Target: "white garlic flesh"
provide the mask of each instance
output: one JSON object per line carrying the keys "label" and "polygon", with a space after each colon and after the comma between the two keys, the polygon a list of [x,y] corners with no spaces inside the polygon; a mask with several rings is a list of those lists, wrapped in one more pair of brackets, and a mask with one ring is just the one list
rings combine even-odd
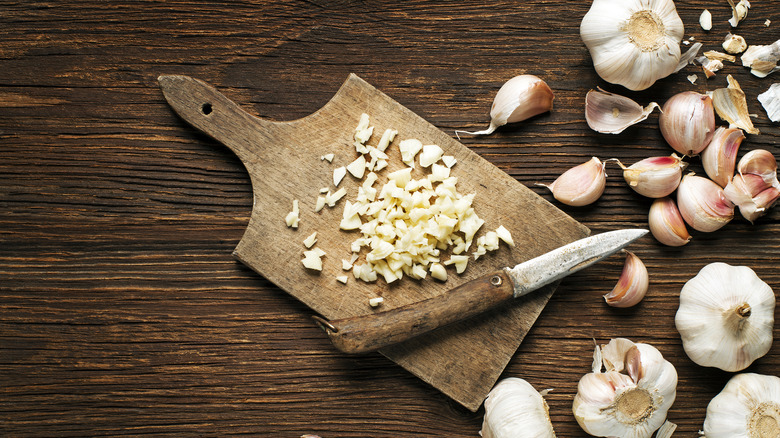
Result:
{"label": "white garlic flesh", "polygon": [[629,127],[646,119],[655,108],[661,107],[653,101],[644,108],[630,98],[599,89],[590,91],[586,94],[585,113],[586,122],[592,130],[603,133],[619,134]]}
{"label": "white garlic flesh", "polygon": [[537,76],[525,74],[514,77],[503,84],[495,96],[490,113],[491,120],[488,128],[484,130],[475,132],[461,131],[456,131],[456,134],[463,133],[475,135],[485,135],[493,133],[496,129],[506,124],[519,122],[552,110],[554,95],[548,84]]}
{"label": "white garlic flesh", "polygon": [[650,207],[648,221],[651,234],[661,243],[668,246],[678,247],[687,244],[692,238],[687,229],[685,222],[680,213],[674,200],[669,197],[663,197],[655,200]]}
{"label": "white garlic flesh", "polygon": [[698,365],[717,368],[730,372],[741,371],[768,352],[772,344],[774,319],[775,296],[770,286],[761,280],[751,268],[744,266],[732,266],[724,263],[716,262],[707,265],[694,277],[683,286],[680,295],[680,304],[675,317],[675,325],[681,336],[685,353]]}
{"label": "white garlic flesh", "polygon": [[712,399],[708,405],[703,430],[703,436],[707,438],[725,438],[742,437],[775,438],[780,436],[780,378],[776,376],[747,373],[742,373],[734,376],[729,380],[722,391]]}
{"label": "white garlic flesh", "polygon": [[734,213],[734,205],[726,196],[722,188],[716,183],[706,178],[690,174],[684,176],[678,188],[677,195],[677,205],[681,215],[687,224],[697,231],[706,232],[712,232],[721,228],[733,219]]}
{"label": "white garlic flesh", "polygon": [[625,308],[633,306],[637,304],[643,299],[647,292],[649,285],[649,276],[646,267],[639,257],[630,251],[626,251],[626,257],[622,272],[616,285],[610,293],[603,296],[608,305],[619,308]]}
{"label": "white garlic flesh", "polygon": [[654,157],[647,158],[627,167],[618,161],[618,163],[623,170],[623,174],[624,178],[631,188],[638,193],[644,196],[652,198],[660,198],[670,195],[678,186],[682,177],[682,171],[687,167],[687,163],[683,162],[677,155],[671,154],[670,156]]}
{"label": "white garlic flesh", "polygon": [[[578,424],[590,435],[601,437],[648,438],[666,422],[666,416],[676,397],[677,373],[673,365],[664,359],[660,352],[649,344],[635,343],[622,337],[612,340],[595,355],[596,359],[601,358],[601,363],[594,362],[593,372],[583,376],[579,383],[572,409]],[[602,373],[602,365],[606,371]]]}
{"label": "white garlic flesh", "polygon": [[681,56],[680,45],[684,32],[683,24],[672,0],[659,0],[651,2],[616,0],[595,0],[580,24],[580,36],[590,52],[596,72],[607,82],[618,84],[635,91],[647,89],[658,80],[672,74],[677,67]]}
{"label": "white garlic flesh", "polygon": [[592,157],[589,161],[569,169],[558,177],[554,182],[549,185],[545,186],[552,192],[555,199],[567,205],[574,206],[583,206],[588,205],[594,202],[602,195],[606,185],[606,180],[605,163],[600,160],[596,157]]}
{"label": "white garlic flesh", "polygon": [[731,180],[734,174],[738,149],[745,138],[743,131],[737,128],[727,128],[719,127],[716,131],[710,143],[701,154],[702,165],[708,177],[722,187],[725,187]]}
{"label": "white garlic flesh", "polygon": [[534,389],[528,382],[522,379],[510,377],[502,380],[490,391],[484,403],[485,409],[485,415],[480,433],[483,438],[556,438],[549,416],[549,409],[541,394]]}
{"label": "white garlic flesh", "polygon": [[710,143],[715,130],[715,114],[713,108],[713,101],[709,96],[691,91],[687,91],[672,96],[664,105],[659,120],[659,124],[662,135],[672,148],[679,153],[689,156],[697,155]]}

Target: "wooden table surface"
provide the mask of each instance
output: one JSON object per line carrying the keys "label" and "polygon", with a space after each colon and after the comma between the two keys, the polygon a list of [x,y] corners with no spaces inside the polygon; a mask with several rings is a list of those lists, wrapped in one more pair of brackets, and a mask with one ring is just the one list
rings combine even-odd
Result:
{"label": "wooden table surface", "polygon": [[[486,127],[493,95],[505,80],[526,72],[546,79],[557,96],[553,112],[483,137],[463,137],[461,142],[547,199],[553,199],[537,182],[551,182],[559,173],[594,156],[632,161],[671,152],[658,131],[657,115],[619,135],[600,135],[588,129],[583,113],[585,92],[598,85],[646,104],[689,89],[702,92],[726,86],[726,74],[732,74],[744,89],[760,135],[747,135],[740,152],[764,147],[778,156],[779,125],[771,123],[755,97],[780,77],[756,78],[740,65],[729,64],[713,78],[691,84],[685,77],[698,71],[693,65],[639,93],[600,80],[577,31],[589,1],[287,1],[62,1],[52,2],[0,1],[0,436],[298,436],[311,433],[325,437],[478,436],[484,410],[470,412],[379,354],[355,357],[338,353],[310,319],[313,312],[230,256],[246,227],[252,204],[251,182],[238,159],[227,149],[184,123],[167,105],[156,83],[159,74],[185,74],[208,81],[254,114],[274,120],[293,120],[314,112],[328,101],[349,73],[355,73],[446,132]],[[681,286],[709,262],[751,266],[776,292],[780,291],[780,208],[752,224],[738,217],[717,233],[699,233],[683,248],[664,247],[648,236],[631,247],[648,267],[652,283],[647,297],[636,309],[616,310],[605,305],[601,296],[613,288],[624,262],[619,255],[565,279],[502,375],[526,378],[537,389],[553,388],[547,399],[558,437],[583,437],[570,409],[579,379],[591,369],[593,340],[603,344],[618,336],[655,345],[679,372],[677,398],[668,418],[679,425],[677,436],[694,437],[702,427],[708,402],[732,374],[695,365],[685,354],[673,322]],[[593,206],[562,209],[596,233],[626,227],[646,227],[650,201],[628,189],[616,166],[610,165],[606,194]],[[716,50],[730,28],[728,2],[693,0],[676,3],[689,36]],[[780,9],[775,1],[757,1],[737,31],[753,44],[768,44],[780,38]],[[780,376],[780,342],[747,370]],[[713,13],[714,29],[707,34],[698,25],[698,15],[706,7]],[[691,159],[691,169],[701,171],[700,160]]]}

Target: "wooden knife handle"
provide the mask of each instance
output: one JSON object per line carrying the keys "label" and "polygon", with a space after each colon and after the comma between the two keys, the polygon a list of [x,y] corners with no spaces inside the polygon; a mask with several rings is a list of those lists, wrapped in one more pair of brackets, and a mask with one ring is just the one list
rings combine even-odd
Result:
{"label": "wooden knife handle", "polygon": [[407,340],[448,324],[460,321],[483,312],[513,298],[513,284],[505,271],[501,270],[463,284],[445,293],[425,300],[382,312],[366,315],[328,321],[318,317],[314,318],[326,332],[336,348],[345,353],[365,353]]}

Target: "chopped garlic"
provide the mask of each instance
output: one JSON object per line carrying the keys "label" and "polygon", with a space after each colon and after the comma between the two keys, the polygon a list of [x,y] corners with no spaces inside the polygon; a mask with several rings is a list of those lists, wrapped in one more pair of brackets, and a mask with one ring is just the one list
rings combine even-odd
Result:
{"label": "chopped garlic", "polygon": [[353,268],[353,264],[354,262],[342,259],[342,269],[346,271],[348,271],[352,269]]}
{"label": "chopped garlic", "polygon": [[356,178],[361,179],[365,173],[366,167],[366,161],[364,155],[360,155],[360,156],[353,161],[353,162],[346,166],[346,170]]}
{"label": "chopped garlic", "polygon": [[687,78],[691,84],[695,84],[698,78],[698,76],[694,74],[687,76]]}
{"label": "chopped garlic", "polygon": [[338,276],[337,275],[336,280],[344,284],[347,284],[348,280],[348,276],[344,275],[340,276]]}
{"label": "chopped garlic", "polygon": [[359,122],[356,128],[354,138],[357,144],[365,144],[371,136],[373,132],[373,127],[369,127],[369,115],[365,113],[362,113]]}
{"label": "chopped garlic", "polygon": [[433,164],[440,160],[443,154],[443,150],[437,145],[425,145],[422,149],[419,160],[420,166],[425,168],[429,167]]}
{"label": "chopped garlic", "polygon": [[766,26],[764,27],[769,27],[771,23],[771,20],[767,19],[764,24]]}
{"label": "chopped garlic", "polygon": [[429,269],[432,277],[438,280],[443,281],[447,281],[447,274],[446,270],[442,264],[436,263],[432,263]]}
{"label": "chopped garlic", "polygon": [[338,186],[345,176],[346,176],[347,170],[344,166],[334,169],[333,174],[333,180],[334,186],[338,187]]}
{"label": "chopped garlic", "polygon": [[318,212],[322,210],[326,204],[326,198],[319,195],[316,201],[315,206],[314,212]]}
{"label": "chopped garlic", "polygon": [[449,260],[442,263],[445,265],[455,265],[457,274],[460,274],[464,272],[467,266],[469,260],[469,256],[457,255],[452,255]]}
{"label": "chopped garlic", "polygon": [[334,207],[337,202],[346,195],[347,192],[345,188],[341,188],[332,194],[328,193],[325,198],[325,201],[329,207]]}
{"label": "chopped garlic", "polygon": [[457,161],[454,156],[446,155],[445,155],[441,157],[441,161],[449,168],[452,168],[457,162]]}
{"label": "chopped garlic", "polygon": [[414,168],[414,161],[415,157],[420,151],[423,147],[423,143],[416,139],[408,139],[400,142],[399,149],[401,153],[402,161],[410,167]]}
{"label": "chopped garlic", "polygon": [[501,226],[500,226],[496,229],[496,233],[499,239],[500,239],[510,246],[514,246],[514,243],[510,233],[502,224]]}
{"label": "chopped garlic", "polygon": [[293,228],[297,228],[299,223],[299,212],[298,199],[293,200],[293,207],[291,212],[286,216],[285,220],[287,226]]}
{"label": "chopped garlic", "polygon": [[303,243],[306,247],[307,248],[311,248],[317,241],[317,233],[315,230],[315,232],[306,238],[303,242]]}
{"label": "chopped garlic", "polygon": [[377,145],[377,149],[383,153],[394,139],[398,132],[397,130],[391,129],[386,129],[382,136]]}
{"label": "chopped garlic", "polygon": [[321,160],[326,161],[330,162],[331,164],[336,154],[330,153],[321,156]]}
{"label": "chopped garlic", "polygon": [[301,260],[304,266],[309,269],[313,270],[322,271],[322,262],[321,257],[325,255],[324,251],[315,249],[316,250],[304,251],[304,259]]}
{"label": "chopped garlic", "polygon": [[377,297],[369,299],[369,305],[374,308],[378,307],[379,306],[384,302],[384,298],[380,297]]}

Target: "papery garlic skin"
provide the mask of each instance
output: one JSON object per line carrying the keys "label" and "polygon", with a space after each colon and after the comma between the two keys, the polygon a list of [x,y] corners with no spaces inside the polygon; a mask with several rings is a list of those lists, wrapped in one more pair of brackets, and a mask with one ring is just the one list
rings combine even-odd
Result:
{"label": "papery garlic skin", "polygon": [[740,88],[739,83],[734,79],[732,75],[727,75],[728,87],[717,89],[710,93],[713,106],[719,117],[728,122],[731,127],[738,127],[751,134],[760,134],[759,130],[752,124],[747,106],[746,99],[744,91]]}
{"label": "papery garlic skin", "polygon": [[589,161],[574,167],[561,174],[552,184],[545,186],[552,192],[555,199],[567,205],[574,206],[582,206],[590,204],[594,202],[602,195],[606,185],[606,179],[605,164],[596,157],[592,157]]}
{"label": "papery garlic skin", "polygon": [[616,285],[610,293],[604,295],[605,302],[612,307],[625,308],[633,306],[637,304],[643,299],[647,292],[649,285],[649,275],[646,267],[639,257],[630,251],[626,251],[626,257],[621,275]]}
{"label": "papery garlic skin", "polygon": [[638,193],[644,196],[652,198],[658,198],[667,196],[673,192],[678,186],[682,177],[682,171],[687,167],[687,163],[683,162],[677,155],[673,154],[669,156],[657,157],[651,157],[640,161],[626,168],[622,163],[618,162],[622,169],[624,178],[631,188]]}
{"label": "papery garlic skin", "polygon": [[712,399],[708,405],[703,430],[703,438],[724,438],[745,437],[774,438],[780,436],[780,377],[750,373],[742,373],[734,376],[729,380],[722,391]]}
{"label": "papery garlic skin", "polygon": [[734,211],[734,204],[728,200],[722,188],[709,179],[690,174],[683,177],[677,192],[677,205],[681,215],[687,224],[697,231],[706,232],[712,232],[721,228],[733,219]]}
{"label": "papery garlic skin", "polygon": [[675,317],[675,325],[682,338],[684,350],[691,360],[702,366],[715,367],[728,372],[741,371],[768,352],[772,344],[774,318],[775,296],[771,288],[757,276],[753,270],[745,266],[732,266],[724,263],[716,262],[703,267],[700,272],[683,286],[680,295],[680,305]]}
{"label": "papery garlic skin", "polygon": [[719,127],[716,131],[711,141],[701,154],[702,165],[708,177],[722,187],[725,187],[730,181],[734,174],[738,149],[745,138],[743,131],[737,128],[727,128]]}
{"label": "papery garlic skin", "polygon": [[522,379],[509,377],[502,380],[490,391],[484,403],[485,409],[485,415],[480,433],[483,438],[556,438],[549,416],[549,409],[541,394],[534,389],[528,382]]}
{"label": "papery garlic skin", "polygon": [[602,347],[601,355],[606,372],[601,372],[600,368],[586,375],[580,380],[572,409],[578,424],[589,434],[600,437],[648,438],[665,423],[666,416],[676,397],[677,374],[673,365],[664,359],[660,352],[648,344],[634,343],[627,339],[619,338],[610,341],[607,345]]}
{"label": "papery garlic skin", "polygon": [[519,75],[507,81],[498,91],[492,104],[490,113],[491,121],[487,129],[475,132],[457,131],[457,133],[465,133],[475,135],[485,135],[493,133],[497,128],[506,124],[519,122],[551,110],[553,106],[554,94],[546,82],[534,75]]}
{"label": "papery garlic skin", "polygon": [[683,24],[672,0],[655,0],[651,2],[636,0],[595,0],[583,19],[580,28],[580,36],[590,52],[596,71],[605,81],[622,85],[631,90],[644,90],[660,79],[674,72],[680,58],[680,44],[684,31]]}
{"label": "papery garlic skin", "polygon": [[715,130],[715,117],[712,99],[708,96],[691,91],[687,91],[672,96],[664,105],[659,120],[659,124],[663,137],[675,151],[687,156],[697,155],[710,143]]}
{"label": "papery garlic skin", "polygon": [[626,97],[599,89],[590,91],[586,94],[585,113],[586,122],[592,130],[603,133],[619,134],[629,127],[646,119],[655,108],[661,107],[653,101],[644,108],[631,99]]}
{"label": "papery garlic skin", "polygon": [[650,208],[648,218],[649,228],[652,235],[661,243],[668,246],[676,247],[685,245],[691,240],[691,236],[688,231],[684,221],[674,200],[668,197],[664,197],[655,200]]}
{"label": "papery garlic skin", "polygon": [[747,50],[742,54],[741,59],[742,65],[751,69],[751,74],[760,78],[764,78],[770,74],[780,70],[777,63],[780,62],[780,40],[778,40],[769,45],[761,45],[749,46]]}
{"label": "papery garlic skin", "polygon": [[768,116],[771,121],[776,122],[780,122],[780,83],[774,83],[766,91],[758,95],[758,100],[762,105]]}

